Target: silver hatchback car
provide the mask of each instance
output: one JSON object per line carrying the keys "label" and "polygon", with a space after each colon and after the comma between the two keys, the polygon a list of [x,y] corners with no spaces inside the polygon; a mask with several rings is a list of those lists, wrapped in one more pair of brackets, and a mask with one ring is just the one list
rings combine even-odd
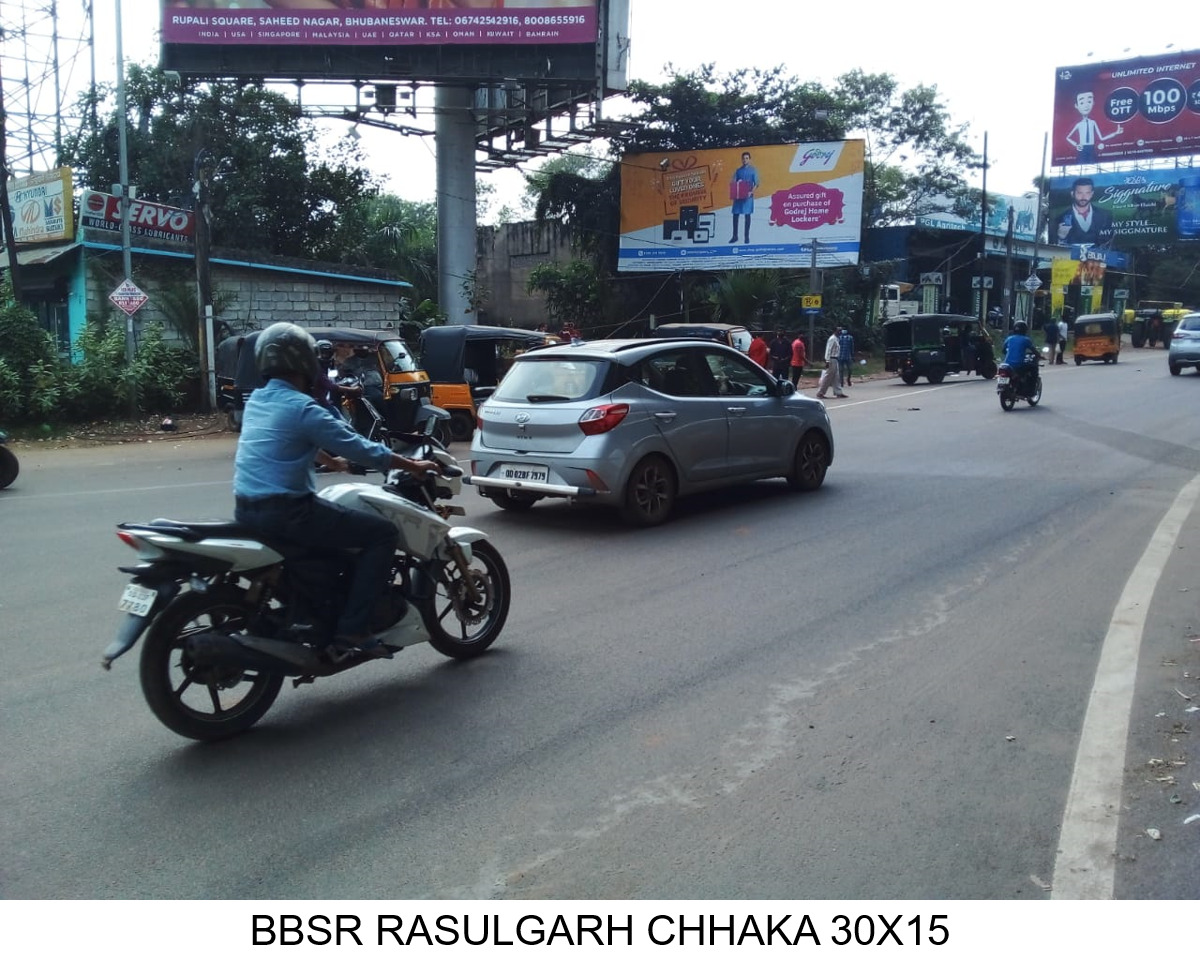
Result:
{"label": "silver hatchback car", "polygon": [[1178,376],[1185,367],[1194,367],[1200,372],[1200,313],[1191,313],[1182,317],[1175,326],[1168,353],[1168,363],[1170,374]]}
{"label": "silver hatchback car", "polygon": [[744,482],[783,476],[798,491],[820,488],[834,457],[834,439],[824,403],[797,393],[790,381],[779,382],[737,350],[705,339],[579,341],[520,354],[495,391],[480,408],[471,450],[471,474],[466,480],[503,510],[526,510],[543,497],[557,497],[617,507],[632,525],[650,526],[666,520],[679,496]]}

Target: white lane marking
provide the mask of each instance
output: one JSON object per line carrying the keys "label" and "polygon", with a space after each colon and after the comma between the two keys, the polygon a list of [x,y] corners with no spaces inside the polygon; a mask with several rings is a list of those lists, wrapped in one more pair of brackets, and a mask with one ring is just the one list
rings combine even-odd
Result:
{"label": "white lane marking", "polygon": [[1159,524],[1119,598],[1104,641],[1082,729],[1062,824],[1053,878],[1053,899],[1113,899],[1118,834],[1125,757],[1138,658],[1145,621],[1160,575],[1175,546],[1184,522],[1200,496],[1200,475],[1184,486]]}
{"label": "white lane marking", "polygon": [[150,491],[169,490],[213,486],[231,487],[231,479],[224,480],[175,484],[167,484],[144,486],[127,486],[108,489],[93,489],[53,493],[39,493],[35,495],[11,496],[14,501],[30,502],[43,500],[102,495],[127,494]]}

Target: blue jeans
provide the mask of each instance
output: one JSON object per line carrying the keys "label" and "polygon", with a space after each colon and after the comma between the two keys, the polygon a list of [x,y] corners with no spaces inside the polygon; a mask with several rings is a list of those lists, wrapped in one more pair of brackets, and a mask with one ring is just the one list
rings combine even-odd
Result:
{"label": "blue jeans", "polygon": [[359,636],[368,633],[372,607],[388,586],[393,557],[399,542],[399,532],[391,522],[381,517],[361,511],[353,511],[308,494],[302,497],[273,497],[255,501],[237,501],[234,520],[250,529],[291,544],[307,548],[341,548],[358,550],[346,603],[337,623],[336,634],[344,636]]}

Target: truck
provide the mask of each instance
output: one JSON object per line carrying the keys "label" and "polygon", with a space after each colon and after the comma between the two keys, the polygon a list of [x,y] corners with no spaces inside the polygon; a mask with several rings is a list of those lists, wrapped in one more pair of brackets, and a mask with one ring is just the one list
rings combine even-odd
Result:
{"label": "truck", "polygon": [[1142,348],[1147,342],[1153,348],[1160,340],[1164,349],[1169,350],[1172,336],[1177,322],[1191,311],[1184,308],[1182,302],[1168,302],[1143,300],[1133,309],[1126,309],[1123,316],[1122,328],[1130,333],[1132,345],[1136,348]]}
{"label": "truck", "polygon": [[880,293],[878,305],[878,317],[880,321],[890,320],[900,316],[917,315],[920,311],[920,303],[916,300],[907,300],[901,299],[902,295],[912,288],[906,284],[892,283],[880,285]]}

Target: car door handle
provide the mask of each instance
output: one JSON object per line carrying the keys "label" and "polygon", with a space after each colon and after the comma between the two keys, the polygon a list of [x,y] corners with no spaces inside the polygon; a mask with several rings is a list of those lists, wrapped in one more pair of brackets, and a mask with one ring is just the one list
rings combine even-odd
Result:
{"label": "car door handle", "polygon": [[660,411],[654,413],[654,416],[657,420],[665,422],[671,422],[677,417],[677,413],[673,411]]}
{"label": "car door handle", "polygon": [[726,408],[729,414],[741,414],[745,413],[746,409],[745,407],[735,406],[730,406]]}

